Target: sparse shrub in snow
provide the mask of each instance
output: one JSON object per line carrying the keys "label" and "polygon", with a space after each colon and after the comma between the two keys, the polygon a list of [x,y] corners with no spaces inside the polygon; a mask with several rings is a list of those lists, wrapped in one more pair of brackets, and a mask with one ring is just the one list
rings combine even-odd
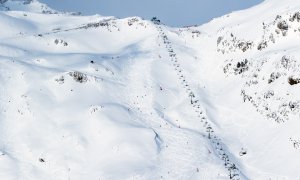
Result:
{"label": "sparse shrub in snow", "polygon": [[263,41],[259,43],[257,49],[261,51],[261,50],[265,49],[268,45],[267,46],[267,41]]}
{"label": "sparse shrub in snow", "polygon": [[253,46],[253,43],[251,42],[240,41],[242,42],[238,43],[238,45],[239,49],[240,49],[244,52],[245,52]]}
{"label": "sparse shrub in snow", "polygon": [[281,74],[277,72],[275,73],[274,71],[273,74],[272,72],[268,81],[269,84],[273,82],[281,76]]}
{"label": "sparse shrub in snow", "polygon": [[68,43],[66,41],[59,39],[55,39],[54,42],[56,45],[61,44],[64,46],[68,46]]}
{"label": "sparse shrub in snow", "polygon": [[[281,38],[278,35],[287,36],[289,32],[290,33],[298,33],[300,30],[299,26],[300,18],[300,12],[296,12],[293,14],[285,14],[281,16],[279,15],[278,14],[274,21],[268,23],[264,22],[263,25],[263,34],[262,38],[258,44],[257,48],[258,50],[262,50],[268,46],[269,42],[271,42],[275,43],[276,39],[277,38]],[[274,29],[277,35],[277,37],[274,32],[274,31]]]}
{"label": "sparse shrub in snow", "polygon": [[106,21],[103,22],[89,23],[85,26],[82,28],[88,29],[89,28],[93,28],[91,27],[95,28],[100,27],[98,26],[107,27],[109,26],[109,23]]}
{"label": "sparse shrub in snow", "polygon": [[79,28],[79,29],[83,29],[96,28],[101,27],[107,29],[110,33],[114,29],[118,31],[120,31],[120,28],[118,27],[116,22],[115,19],[111,18],[113,19],[107,19],[97,22],[87,23],[87,24],[80,27]]}
{"label": "sparse shrub in snow", "polygon": [[[278,123],[282,123],[286,121],[285,120],[288,118],[279,116],[280,112],[278,115],[278,112],[274,111],[270,113],[269,112],[266,116],[268,117],[266,118],[272,119],[276,122]],[[269,108],[268,110],[270,110]]]}
{"label": "sparse shrub in snow", "polygon": [[294,110],[299,109],[299,102],[289,102],[289,107],[291,111],[296,111]]}
{"label": "sparse shrub in snow", "polygon": [[275,21],[281,19],[283,17],[279,15],[277,15],[275,19]]}
{"label": "sparse shrub in snow", "polygon": [[217,45],[219,45],[223,39],[225,37],[221,36],[219,37],[218,37],[217,41]]}
{"label": "sparse shrub in snow", "polygon": [[251,41],[244,40],[242,39],[238,39],[235,35],[231,33],[229,37],[225,39],[225,37],[221,36],[218,37],[217,42],[218,49],[217,50],[218,52],[222,52],[223,54],[231,52],[236,52],[236,50],[240,50],[243,52],[245,52],[250,49],[254,46],[254,43]]}
{"label": "sparse shrub in snow", "polygon": [[272,98],[270,97],[274,96],[274,91],[268,90],[270,91],[268,91],[264,94],[264,98],[267,99]]}
{"label": "sparse shrub in snow", "polygon": [[65,79],[64,80],[64,76],[62,76],[59,78],[54,80],[60,84],[63,84]]}
{"label": "sparse shrub in snow", "polygon": [[108,27],[109,25],[109,23],[107,22],[102,22],[98,23],[99,26],[106,27],[104,26]]}
{"label": "sparse shrub in snow", "polygon": [[293,144],[293,146],[295,149],[299,149],[300,147],[300,141],[298,140],[296,140],[292,138],[290,138],[290,140]]}
{"label": "sparse shrub in snow", "polygon": [[229,63],[228,64],[227,63],[223,69],[223,72],[226,74],[229,72],[230,68],[232,65],[233,64]]}
{"label": "sparse shrub in snow", "polygon": [[70,72],[69,74],[72,78],[73,76],[73,78],[76,82],[83,83],[87,82],[88,78],[87,79],[87,75],[77,71],[73,71],[75,72]]}
{"label": "sparse shrub in snow", "polygon": [[139,21],[139,19],[137,18],[132,18],[128,20],[128,25],[131,26],[135,23]]}
{"label": "sparse shrub in snow", "polygon": [[285,55],[280,59],[281,60],[277,62],[276,60],[275,64],[275,68],[281,69],[282,73],[281,74],[286,76],[288,74],[291,72],[294,73],[300,73],[300,65],[296,59],[292,56]]}
{"label": "sparse shrub in snow", "polygon": [[[277,28],[281,31],[283,36],[286,36],[289,29],[289,27],[286,21],[284,20],[281,21],[277,23]],[[278,31],[277,32],[278,34]]]}
{"label": "sparse shrub in snow", "polygon": [[[300,64],[290,56],[285,55],[280,60],[280,58],[272,62],[271,59],[258,59],[260,60],[252,59],[248,64],[248,68],[247,73],[242,73],[242,78],[244,78],[244,87],[241,91],[241,95],[244,102],[249,101],[255,108],[257,112],[269,119],[273,120],[278,123],[286,122],[292,118],[300,112],[300,104],[298,99],[290,100],[290,93],[283,94],[282,92],[276,94],[274,91],[270,90],[264,93],[263,93],[256,89],[262,86],[267,86],[275,81],[280,78],[286,78],[290,85],[295,85],[300,83],[300,77],[298,77]],[[244,66],[241,62],[235,66],[232,64],[237,64],[232,60],[230,60],[223,69],[225,74],[239,74],[240,71],[236,68]],[[275,69],[277,72],[272,72],[267,80],[268,84],[265,84],[266,77],[265,73],[271,69]],[[271,86],[279,86],[284,83],[281,80],[280,83]],[[291,76],[295,74],[295,77]]]}
{"label": "sparse shrub in snow", "polygon": [[241,90],[241,94],[243,98],[243,101],[246,102],[246,100],[251,101],[252,97],[246,94],[245,90]]}
{"label": "sparse shrub in snow", "polygon": [[[244,60],[237,62],[233,62],[233,60],[229,60],[231,61],[225,65],[223,69],[223,71],[224,73],[230,75],[228,74],[232,74],[237,75],[242,74],[250,69],[249,68],[249,67],[251,63],[247,60],[249,59],[244,59]],[[236,65],[233,64],[237,63],[236,64]]]}
{"label": "sparse shrub in snow", "polygon": [[105,107],[101,105],[99,106],[93,105],[95,106],[91,106],[90,109],[90,113],[93,114],[100,110],[101,109],[103,109]]}
{"label": "sparse shrub in snow", "polygon": [[237,63],[236,67],[234,68],[234,72],[237,76],[237,74],[241,74],[249,69],[248,62],[248,60],[246,59],[242,61]]}
{"label": "sparse shrub in snow", "polygon": [[200,36],[201,32],[197,30],[193,30],[192,33],[192,38],[196,37],[194,36],[199,37]]}
{"label": "sparse shrub in snow", "polygon": [[294,13],[294,15],[289,19],[291,22],[295,22],[293,21],[297,20],[297,22],[300,22],[300,12],[298,12]]}
{"label": "sparse shrub in snow", "polygon": [[285,68],[287,69],[289,66],[290,59],[286,56],[283,56],[281,60],[281,65]]}

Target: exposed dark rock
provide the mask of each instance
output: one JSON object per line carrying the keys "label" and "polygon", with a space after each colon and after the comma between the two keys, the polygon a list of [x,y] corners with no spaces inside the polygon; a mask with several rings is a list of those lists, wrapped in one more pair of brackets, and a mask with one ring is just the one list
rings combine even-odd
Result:
{"label": "exposed dark rock", "polygon": [[298,78],[289,77],[288,79],[288,83],[291,85],[295,85],[299,83],[300,83],[300,79]]}

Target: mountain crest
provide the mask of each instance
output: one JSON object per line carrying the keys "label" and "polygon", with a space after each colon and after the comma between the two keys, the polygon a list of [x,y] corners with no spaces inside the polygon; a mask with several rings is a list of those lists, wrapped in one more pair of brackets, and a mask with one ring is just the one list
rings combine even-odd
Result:
{"label": "mountain crest", "polygon": [[0,10],[5,11],[24,11],[37,13],[50,14],[56,14],[59,12],[57,11],[52,9],[45,4],[38,2],[40,1],[34,0],[0,0]]}

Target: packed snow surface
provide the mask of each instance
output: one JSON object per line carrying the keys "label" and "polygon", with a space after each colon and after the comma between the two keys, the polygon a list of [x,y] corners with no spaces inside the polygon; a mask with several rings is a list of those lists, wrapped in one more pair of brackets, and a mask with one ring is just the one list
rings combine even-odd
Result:
{"label": "packed snow surface", "polygon": [[180,28],[170,28],[162,24],[156,19],[150,21],[135,17],[120,19],[98,15],[90,16],[78,16],[74,13],[66,13],[58,12],[37,1],[1,1],[0,2],[0,167],[0,180],[66,180],[133,179],[137,180],[170,179],[263,179],[300,179],[300,124],[299,120],[300,108],[300,2],[293,0],[267,0],[255,7],[223,16],[201,26]]}

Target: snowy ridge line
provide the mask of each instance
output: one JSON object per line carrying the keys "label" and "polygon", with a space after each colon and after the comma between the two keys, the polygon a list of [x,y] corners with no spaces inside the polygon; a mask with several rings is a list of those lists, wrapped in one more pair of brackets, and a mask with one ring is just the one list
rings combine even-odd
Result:
{"label": "snowy ridge line", "polygon": [[[55,29],[49,32],[45,32],[32,34],[26,34],[26,33],[19,37],[20,38],[33,36],[36,37],[40,37],[53,34],[57,34],[57,33],[73,31],[84,29],[96,28],[101,26],[104,27],[109,27],[109,23],[108,22],[112,20],[116,20],[114,18],[111,18],[107,19],[101,20],[97,22],[93,22],[81,25],[80,25],[77,27],[65,29]],[[4,40],[13,38],[17,38],[14,36],[12,37],[8,37],[4,39],[1,40]]]}
{"label": "snowy ridge line", "polygon": [[84,24],[78,27],[66,29],[59,30],[55,30],[52,32],[47,32],[36,35],[38,36],[54,34],[58,33],[63,32],[73,31],[83,29],[96,28],[102,26],[102,27],[105,26],[109,26],[108,22],[112,20],[114,20],[114,18],[109,18],[111,19],[106,19],[96,22],[95,22]]}
{"label": "snowy ridge line", "polygon": [[176,54],[173,49],[172,47],[172,43],[171,42],[162,28],[160,24],[156,24],[156,27],[159,33],[159,37],[162,38],[164,44],[169,53],[170,58],[169,58],[172,63],[174,67],[174,70],[177,71],[177,74],[182,81],[183,88],[185,88],[189,98],[191,98],[191,104],[198,116],[201,120],[199,121],[204,125],[202,126],[206,129],[207,135],[207,137],[211,143],[211,144],[214,149],[215,153],[220,159],[224,161],[224,165],[227,170],[228,170],[230,179],[238,180],[243,179],[247,179],[232,160],[230,158],[231,154],[227,152],[226,147],[224,143],[222,143],[221,139],[217,137],[217,136],[206,116],[203,112],[204,112],[198,100],[185,79],[184,74],[183,76],[182,70],[179,69],[181,65],[178,61]]}

